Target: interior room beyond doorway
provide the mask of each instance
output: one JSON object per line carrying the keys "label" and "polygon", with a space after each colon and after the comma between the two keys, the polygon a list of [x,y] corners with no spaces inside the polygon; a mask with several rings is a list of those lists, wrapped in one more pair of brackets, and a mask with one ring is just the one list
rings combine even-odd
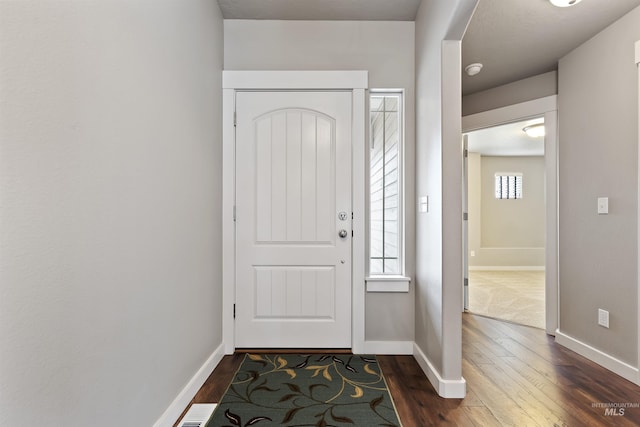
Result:
{"label": "interior room beyond doorway", "polygon": [[467,181],[468,225],[467,241],[468,253],[468,293],[464,308],[473,313],[545,329],[545,180],[544,135],[530,134],[531,130],[544,131],[544,117],[539,117],[479,130],[467,134]]}

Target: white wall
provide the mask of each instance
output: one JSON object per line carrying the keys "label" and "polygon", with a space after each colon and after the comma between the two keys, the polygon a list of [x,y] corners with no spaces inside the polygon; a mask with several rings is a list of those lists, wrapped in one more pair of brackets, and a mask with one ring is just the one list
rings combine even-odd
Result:
{"label": "white wall", "polygon": [[43,1],[0,1],[0,317],[0,425],[111,426],[152,425],[221,342],[220,297],[220,191],[222,20],[216,3],[207,0],[103,1]]}
{"label": "white wall", "polygon": [[[475,256],[469,256],[469,267],[544,267],[545,225],[545,157],[473,156],[473,152],[469,159],[469,229],[469,251],[475,251]],[[495,173],[514,172],[523,173],[523,198],[516,200],[501,200],[495,198]],[[474,164],[477,159],[478,165]]]}
{"label": "white wall", "polygon": [[440,395],[461,397],[466,392],[461,374],[462,249],[462,196],[461,91],[460,41],[477,3],[475,0],[462,0],[446,2],[423,0],[416,21],[416,195],[429,197],[429,212],[418,214],[416,224],[416,351],[419,361]]}
{"label": "white wall", "polygon": [[[225,32],[225,70],[368,70],[370,88],[388,88],[405,89],[406,123],[405,141],[406,175],[405,187],[407,212],[406,219],[407,275],[412,276],[414,271],[415,223],[414,204],[415,145],[414,80],[414,22],[322,21],[268,21],[226,20],[224,24]],[[371,341],[413,341],[414,334],[413,311],[414,305],[413,288],[408,294],[368,293],[366,297],[366,314],[365,337]]]}
{"label": "white wall", "polygon": [[[638,123],[637,68],[634,62],[634,42],[640,38],[640,7],[628,14],[560,60],[559,67],[559,170],[560,308],[560,331],[570,337],[591,346],[607,355],[633,366],[638,365],[638,254]],[[610,329],[605,329],[597,325],[597,308],[610,311]],[[609,215],[597,215],[596,199],[603,196],[609,197]]]}

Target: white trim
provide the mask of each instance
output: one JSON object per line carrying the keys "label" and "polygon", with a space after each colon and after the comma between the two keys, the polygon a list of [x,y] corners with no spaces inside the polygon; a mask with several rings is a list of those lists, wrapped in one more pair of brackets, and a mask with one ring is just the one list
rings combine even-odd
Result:
{"label": "white trim", "polygon": [[223,71],[223,217],[222,221],[223,247],[223,338],[225,354],[232,354],[235,349],[235,322],[233,316],[233,307],[235,299],[235,223],[233,216],[235,201],[235,136],[234,115],[236,90],[286,90],[290,89],[313,90],[352,90],[352,157],[353,161],[352,198],[353,222],[352,257],[352,351],[357,354],[364,354],[365,328],[365,234],[366,226],[365,219],[366,209],[365,202],[366,186],[365,182],[366,128],[365,90],[368,85],[368,71]]}
{"label": "white trim", "polygon": [[[356,354],[364,354],[365,328],[365,284],[366,240],[366,212],[365,195],[367,194],[365,161],[367,154],[366,124],[367,120],[365,89],[353,88],[353,116],[352,121],[353,125],[352,158],[352,199],[353,219],[352,228],[353,232],[352,245],[352,328],[352,351]],[[367,72],[363,71],[364,75],[366,80]]]}
{"label": "white trim", "polygon": [[[637,342],[638,348],[637,353],[640,357],[640,228],[638,226],[637,236],[636,236],[638,248],[637,274],[637,297],[638,299],[636,308],[637,320],[637,329],[638,337]],[[636,64],[639,68],[637,70],[637,78],[638,86],[637,84],[638,105],[639,109],[638,110],[638,147],[640,147],[640,40],[635,42],[635,60]],[[638,182],[638,192],[637,199],[640,204],[640,174],[637,178]],[[638,212],[638,225],[640,226],[640,212]],[[640,384],[640,373],[639,375],[636,384]],[[638,156],[640,162],[640,150]],[[638,362],[640,365],[640,360]]]}
{"label": "white trim", "polygon": [[375,275],[367,276],[366,279],[367,282],[411,282],[411,278],[407,276],[401,275],[394,275],[388,274],[390,275]]}
{"label": "white trim", "polygon": [[364,354],[387,355],[412,355],[413,353],[414,341],[365,341],[363,345]]}
{"label": "white trim", "polygon": [[409,286],[411,281],[411,277],[396,275],[391,275],[385,276],[379,275],[381,276],[371,276],[366,278],[366,289],[367,293],[372,292],[396,292],[405,293],[409,292]]}
{"label": "white trim", "polygon": [[640,385],[640,373],[639,369],[619,360],[614,357],[557,330],[555,340],[559,344],[591,360],[609,370],[634,383]]}
{"label": "white trim", "polygon": [[557,110],[557,94],[545,97],[520,103],[462,117],[462,131],[465,133],[475,130],[482,129],[521,120],[530,117],[543,115],[545,112]]}
{"label": "white trim", "polygon": [[558,124],[557,115],[557,95],[553,95],[492,110],[462,117],[462,132],[466,133],[471,131],[513,122],[528,118],[544,116],[546,132],[545,139],[545,180],[546,206],[545,221],[546,225],[545,238],[545,296],[546,330],[547,334],[553,335],[559,324],[558,267],[558,160],[557,146],[558,136],[557,128]]}
{"label": "white trim", "polygon": [[222,149],[223,165],[222,178],[223,182],[222,195],[222,234],[223,238],[222,267],[223,290],[222,295],[223,303],[222,307],[223,341],[225,349],[225,354],[234,354],[235,344],[233,308],[235,301],[235,222],[234,217],[235,195],[235,129],[234,122],[235,100],[235,91],[231,89],[223,89],[223,145]]}
{"label": "white trim", "polygon": [[545,127],[545,191],[546,197],[545,218],[545,327],[547,334],[552,335],[559,326],[559,215],[559,188],[558,179],[559,175],[558,156],[558,110],[554,110],[544,113]]}
{"label": "white trim", "polygon": [[[397,213],[399,221],[398,233],[399,241],[397,242],[400,251],[399,262],[399,273],[390,276],[402,276],[406,271],[406,255],[407,257],[406,238],[406,160],[405,153],[406,141],[405,137],[406,133],[406,93],[404,89],[376,88],[371,88],[369,91],[368,102],[374,96],[396,95],[400,98],[398,107],[399,129],[399,138],[398,155],[399,161],[398,172],[398,180],[399,184],[398,193],[398,211]],[[371,188],[370,175],[371,171],[370,156],[370,152],[366,158],[367,176],[367,195],[366,199],[367,205],[370,209],[370,200]],[[370,147],[372,141],[371,130],[372,124],[370,119],[371,117],[370,104],[366,115],[369,119],[367,141],[367,147]],[[370,255],[371,246],[370,232],[367,241],[367,248],[366,257],[367,261],[366,270],[370,273],[371,262]],[[366,224],[370,226],[370,212],[367,211]],[[373,274],[371,277],[375,278],[384,276],[384,274]]]}
{"label": "white trim", "polygon": [[366,280],[366,293],[409,293],[409,281],[403,280],[389,281],[391,280],[382,281],[372,280]]}
{"label": "white trim", "polygon": [[469,271],[545,271],[545,266],[468,266]]}
{"label": "white trim", "polygon": [[235,71],[225,70],[223,74],[223,89],[231,89],[240,90],[245,89],[268,90],[277,89],[281,90],[288,89],[313,89],[336,90],[343,89],[347,90],[368,88],[368,71]]}
{"label": "white trim", "polygon": [[199,369],[160,417],[154,424],[153,427],[158,427],[173,426],[185,409],[213,371],[221,361],[224,355],[223,346],[221,343],[214,351]]}
{"label": "white trim", "polygon": [[446,380],[442,378],[440,374],[422,351],[417,344],[414,344],[413,353],[414,357],[434,388],[435,388],[439,396],[446,398],[464,398],[466,394],[466,381],[462,377],[458,380]]}

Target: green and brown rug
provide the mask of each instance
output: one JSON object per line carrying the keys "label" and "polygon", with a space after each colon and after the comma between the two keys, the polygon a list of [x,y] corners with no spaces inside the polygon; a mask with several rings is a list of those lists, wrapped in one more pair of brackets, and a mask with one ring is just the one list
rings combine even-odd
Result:
{"label": "green and brown rug", "polygon": [[208,423],[206,427],[244,427],[248,426],[267,427],[272,426],[309,427],[377,426],[396,427],[400,424],[383,376],[375,356],[315,354],[311,355],[289,354],[274,355],[258,354],[247,354],[232,382]]}

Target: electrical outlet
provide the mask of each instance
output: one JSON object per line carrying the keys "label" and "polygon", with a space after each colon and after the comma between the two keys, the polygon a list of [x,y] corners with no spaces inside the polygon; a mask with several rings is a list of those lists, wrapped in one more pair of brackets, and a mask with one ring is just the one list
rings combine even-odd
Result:
{"label": "electrical outlet", "polygon": [[609,328],[609,312],[605,310],[602,309],[598,309],[598,324],[606,328]]}

